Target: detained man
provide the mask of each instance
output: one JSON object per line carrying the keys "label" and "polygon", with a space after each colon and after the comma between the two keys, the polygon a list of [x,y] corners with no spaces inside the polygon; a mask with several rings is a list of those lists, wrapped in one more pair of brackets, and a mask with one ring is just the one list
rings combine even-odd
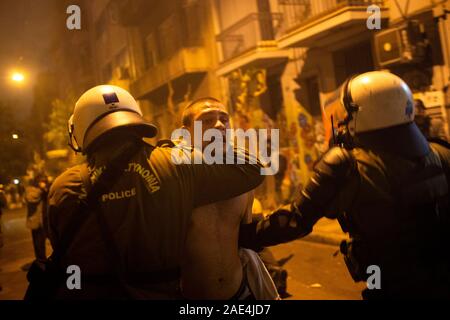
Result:
{"label": "detained man", "polygon": [[[251,191],[230,199],[195,208],[192,213],[188,228],[181,268],[181,284],[183,297],[190,299],[241,300],[264,299],[279,299],[278,294],[271,278],[256,252],[248,249],[239,249],[238,244],[239,231],[241,224],[251,223],[252,217],[253,191]],[[190,141],[195,148],[204,150],[212,142],[203,140],[200,146],[193,141],[200,138],[194,135],[201,134],[202,138],[208,129],[214,129],[222,135],[223,147],[222,152],[226,152],[228,146],[226,129],[230,129],[230,118],[223,104],[214,98],[203,98],[195,101],[186,107],[183,113],[183,128],[189,131]],[[215,158],[214,151],[220,152],[220,147],[210,153]],[[197,128],[201,124],[201,131]],[[188,140],[183,142],[189,144]]]}

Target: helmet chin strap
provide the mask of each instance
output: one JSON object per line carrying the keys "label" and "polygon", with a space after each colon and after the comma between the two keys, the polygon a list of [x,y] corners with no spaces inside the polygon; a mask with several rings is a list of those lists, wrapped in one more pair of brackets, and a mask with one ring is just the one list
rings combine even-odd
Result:
{"label": "helmet chin strap", "polygon": [[71,149],[75,151],[77,153],[81,153],[82,151],[81,147],[78,144],[74,135],[73,136],[74,126],[75,125],[71,124],[68,126],[69,140],[68,145],[69,145]]}
{"label": "helmet chin strap", "polygon": [[[342,102],[347,114],[344,120],[338,122],[338,133],[336,139],[337,144],[342,147],[349,149],[352,149],[354,146],[354,141],[353,137],[356,129],[356,125],[357,115],[359,110],[359,106],[353,102],[350,89],[350,84],[352,80],[355,76],[351,76],[345,83],[343,87],[342,98]],[[353,119],[353,130],[350,130],[349,125]]]}
{"label": "helmet chin strap", "polygon": [[348,125],[348,121],[347,123],[341,122],[338,127],[337,133],[335,141],[335,144],[341,147],[348,149],[352,149],[354,146],[354,142],[353,135],[350,131]]}
{"label": "helmet chin strap", "polygon": [[[344,127],[344,131],[345,131],[347,135],[353,136],[356,129],[356,123],[357,115],[359,110],[359,106],[353,102],[351,91],[351,81],[358,75],[354,75],[347,79],[343,87],[343,92],[341,93],[343,97],[342,101],[347,114],[346,118],[338,124],[338,127]],[[353,130],[349,130],[349,123],[354,120]]]}
{"label": "helmet chin strap", "polygon": [[[347,131],[351,134],[349,135],[354,136],[356,132],[356,128],[358,112],[358,109],[355,109],[352,114],[352,115],[345,124]],[[353,119],[353,124],[352,128],[349,128],[349,124],[350,124]]]}

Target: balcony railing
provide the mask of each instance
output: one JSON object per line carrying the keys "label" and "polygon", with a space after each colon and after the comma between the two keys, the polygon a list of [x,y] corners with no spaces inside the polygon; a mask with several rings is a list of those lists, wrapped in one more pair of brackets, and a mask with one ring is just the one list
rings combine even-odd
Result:
{"label": "balcony railing", "polygon": [[278,0],[279,5],[283,18],[280,27],[280,34],[287,33],[295,29],[319,19],[327,15],[344,8],[359,9],[366,11],[368,6],[373,5],[384,6],[384,0]]}
{"label": "balcony railing", "polygon": [[277,46],[274,41],[276,34],[278,31],[278,26],[282,15],[278,13],[252,13],[237,22],[233,25],[226,29],[217,36],[217,40],[222,42],[223,60],[226,61],[253,49],[266,47]]}

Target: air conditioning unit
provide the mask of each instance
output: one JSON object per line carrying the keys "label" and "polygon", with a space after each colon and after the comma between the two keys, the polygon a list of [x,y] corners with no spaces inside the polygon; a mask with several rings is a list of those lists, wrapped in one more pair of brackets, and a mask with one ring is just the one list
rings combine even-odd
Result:
{"label": "air conditioning unit", "polygon": [[421,62],[426,58],[426,54],[428,43],[424,36],[423,25],[416,20],[410,20],[407,24],[379,32],[375,36],[375,47],[377,63],[381,67],[385,67],[397,64],[417,63]]}

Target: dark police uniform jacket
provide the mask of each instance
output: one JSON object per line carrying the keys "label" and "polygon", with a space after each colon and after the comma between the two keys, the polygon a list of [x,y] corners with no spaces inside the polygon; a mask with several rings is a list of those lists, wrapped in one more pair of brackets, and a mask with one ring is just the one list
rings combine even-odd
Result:
{"label": "dark police uniform jacket", "polygon": [[[260,184],[264,178],[260,174],[261,165],[259,161],[249,162],[249,154],[237,151],[238,156],[247,160],[246,164],[175,164],[172,157],[186,159],[187,152],[172,153],[173,147],[155,147],[144,144],[141,150],[129,160],[123,173],[109,191],[100,197],[101,208],[106,216],[118,247],[125,272],[130,275],[136,275],[132,284],[133,298],[150,298],[157,299],[178,298],[178,280],[176,272],[167,280],[167,271],[176,270],[180,264],[180,259],[189,220],[193,208],[207,204],[231,198],[251,190]],[[63,267],[76,264],[81,269],[82,290],[69,290],[61,288],[59,298],[76,297],[87,298],[122,297],[122,289],[111,281],[114,269],[108,256],[104,241],[94,213],[92,213],[72,242],[62,261]],[[53,246],[57,245],[80,201],[86,194],[86,187],[82,182],[81,173],[83,165],[78,165],[66,171],[56,179],[49,193],[49,206],[48,215],[50,239]],[[95,180],[105,167],[97,164],[94,168],[89,168],[91,181]],[[161,273],[160,281],[146,281],[146,274],[154,277]]]}

